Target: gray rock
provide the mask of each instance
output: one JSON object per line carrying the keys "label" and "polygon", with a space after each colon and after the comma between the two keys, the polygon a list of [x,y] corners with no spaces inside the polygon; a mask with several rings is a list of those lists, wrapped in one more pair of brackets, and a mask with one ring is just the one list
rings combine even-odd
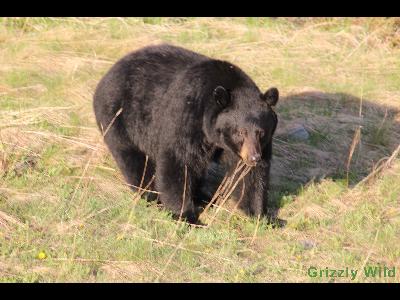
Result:
{"label": "gray rock", "polygon": [[309,250],[315,247],[316,246],[316,242],[315,242],[311,240],[304,240],[300,241],[300,243],[305,250]]}
{"label": "gray rock", "polygon": [[293,139],[303,141],[308,140],[310,136],[307,130],[301,125],[297,125],[292,127],[288,130],[287,134],[290,139]]}

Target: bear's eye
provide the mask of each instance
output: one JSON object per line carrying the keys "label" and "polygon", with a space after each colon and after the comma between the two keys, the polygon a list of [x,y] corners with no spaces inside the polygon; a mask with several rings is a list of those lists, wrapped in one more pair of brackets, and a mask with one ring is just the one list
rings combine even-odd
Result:
{"label": "bear's eye", "polygon": [[247,133],[248,132],[244,129],[240,129],[239,131],[239,135],[241,136],[245,136]]}
{"label": "bear's eye", "polygon": [[260,138],[264,137],[265,133],[265,131],[261,129],[260,130],[259,129],[257,133],[259,137]]}

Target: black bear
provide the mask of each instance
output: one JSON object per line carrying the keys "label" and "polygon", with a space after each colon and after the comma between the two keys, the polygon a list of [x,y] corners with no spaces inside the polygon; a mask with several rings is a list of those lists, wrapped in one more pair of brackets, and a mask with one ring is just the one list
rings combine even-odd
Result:
{"label": "black bear", "polygon": [[254,166],[245,178],[245,191],[241,206],[251,215],[265,215],[267,206],[272,139],[278,120],[272,107],[276,105],[279,96],[277,88],[270,88],[263,94],[251,78],[238,67],[228,62],[210,58],[183,48],[165,44],[142,48],[129,54],[117,62],[99,82],[94,95],[94,109],[97,123],[104,135],[104,140],[129,185],[139,186],[142,180],[146,185],[155,174],[154,189],[160,193],[160,202],[176,216],[180,216],[190,223],[197,223],[201,208],[201,184],[211,162],[222,158],[234,166],[240,158],[248,165]]}

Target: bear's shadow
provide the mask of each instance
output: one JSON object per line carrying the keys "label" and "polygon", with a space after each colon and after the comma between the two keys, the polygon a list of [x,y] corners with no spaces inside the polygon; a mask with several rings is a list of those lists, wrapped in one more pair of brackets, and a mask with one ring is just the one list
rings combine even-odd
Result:
{"label": "bear's shadow", "polygon": [[[350,186],[354,185],[370,173],[375,165],[384,157],[390,156],[400,142],[400,109],[373,101],[342,93],[327,93],[316,91],[308,91],[281,97],[276,109],[279,120],[277,130],[274,137],[273,152],[270,179],[270,188],[269,215],[276,216],[279,210],[284,204],[284,198],[288,195],[297,195],[301,188],[311,182],[318,182],[325,178],[347,181]],[[226,171],[223,166],[213,163],[210,167],[204,184],[207,188],[208,194],[212,194],[216,190]],[[357,139],[348,170],[347,165],[355,133],[360,128],[360,140]]]}

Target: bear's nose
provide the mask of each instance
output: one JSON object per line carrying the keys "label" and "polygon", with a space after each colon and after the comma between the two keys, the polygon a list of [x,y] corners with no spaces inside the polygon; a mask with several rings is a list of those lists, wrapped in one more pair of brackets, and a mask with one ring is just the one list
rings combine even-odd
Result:
{"label": "bear's nose", "polygon": [[259,154],[255,154],[250,157],[250,161],[253,163],[255,163],[259,161],[260,161],[261,157],[261,155]]}

